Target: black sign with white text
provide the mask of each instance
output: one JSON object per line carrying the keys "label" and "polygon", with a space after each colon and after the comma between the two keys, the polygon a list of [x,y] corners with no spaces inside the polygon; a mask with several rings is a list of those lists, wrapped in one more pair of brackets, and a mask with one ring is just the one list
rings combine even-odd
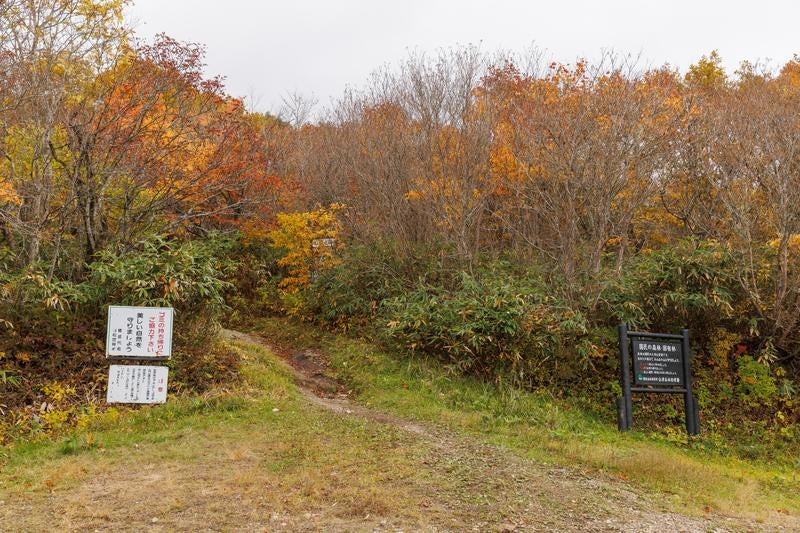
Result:
{"label": "black sign with white text", "polygon": [[627,324],[623,323],[618,325],[619,340],[620,384],[623,394],[616,398],[616,404],[618,427],[619,431],[630,431],[633,426],[633,406],[632,397],[633,393],[678,394],[683,395],[686,427],[687,434],[691,436],[700,434],[699,409],[692,390],[691,354],[689,330],[684,328],[680,334],[628,331]]}
{"label": "black sign with white text", "polygon": [[632,345],[634,384],[639,385],[651,385],[684,386],[683,367],[683,355],[681,343],[677,341],[663,341],[651,339],[633,339]]}

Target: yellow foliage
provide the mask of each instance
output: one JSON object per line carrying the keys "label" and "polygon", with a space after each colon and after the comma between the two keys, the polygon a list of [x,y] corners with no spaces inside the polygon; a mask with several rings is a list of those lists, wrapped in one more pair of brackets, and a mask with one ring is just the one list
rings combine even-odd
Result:
{"label": "yellow foliage", "polygon": [[334,253],[339,246],[340,225],[335,214],[344,207],[335,203],[329,208],[320,208],[314,211],[299,213],[282,213],[277,215],[277,228],[268,234],[274,246],[284,249],[286,253],[277,263],[288,269],[288,276],[280,283],[280,287],[291,294],[308,285],[312,278],[312,273],[324,268],[329,268],[338,263]]}
{"label": "yellow foliage", "polygon": [[710,361],[715,365],[724,368],[728,368],[728,357],[732,350],[734,345],[740,340],[740,336],[735,333],[722,329],[715,330],[710,339]]}
{"label": "yellow foliage", "polygon": [[118,423],[121,417],[121,412],[115,406],[98,413],[91,412],[93,423],[102,427],[113,427]]}
{"label": "yellow foliage", "polygon": [[[17,192],[25,183],[26,177],[31,176],[43,171],[41,162],[45,161],[41,153],[41,139],[45,137],[45,131],[39,126],[33,123],[20,123],[8,127],[0,141],[5,157],[0,158],[0,203],[21,204],[22,201]],[[52,142],[57,145],[62,144],[67,136],[66,130],[62,127],[56,127],[49,135]],[[59,158],[69,161],[69,154],[59,153]],[[57,164],[52,160],[51,164],[55,175]]]}
{"label": "yellow foliage", "polygon": [[[792,234],[788,239],[788,248],[790,252],[796,253],[800,252],[800,234]],[[780,243],[780,239],[776,238],[768,242],[767,245],[771,248],[778,249]]]}
{"label": "yellow foliage", "polygon": [[46,425],[49,430],[57,430],[62,428],[67,422],[70,415],[70,411],[58,410],[51,411],[46,411],[40,415],[42,422]]}
{"label": "yellow foliage", "polygon": [[524,168],[520,165],[515,156],[512,149],[506,144],[496,144],[493,148],[490,157],[490,165],[494,174],[502,180],[507,180],[519,182],[523,181],[525,177]]}
{"label": "yellow foliage", "polygon": [[703,56],[695,64],[691,65],[685,77],[686,81],[692,85],[705,89],[717,89],[723,87],[727,81],[727,77],[724,69],[722,65],[722,60],[717,51],[713,50],[708,56]]}
{"label": "yellow foliage", "polygon": [[2,177],[0,177],[0,204],[6,203],[19,204],[21,203],[21,201],[15,190],[13,186],[9,181]]}
{"label": "yellow foliage", "polygon": [[[92,421],[92,417],[93,413],[91,414],[82,414],[77,417],[75,424],[76,428],[82,430],[86,430],[90,425]],[[94,409],[93,405],[92,407],[93,411]]]}
{"label": "yellow foliage", "polygon": [[42,390],[48,399],[53,402],[59,402],[69,395],[75,394],[76,391],[74,387],[66,387],[57,381],[52,382],[44,385]]}

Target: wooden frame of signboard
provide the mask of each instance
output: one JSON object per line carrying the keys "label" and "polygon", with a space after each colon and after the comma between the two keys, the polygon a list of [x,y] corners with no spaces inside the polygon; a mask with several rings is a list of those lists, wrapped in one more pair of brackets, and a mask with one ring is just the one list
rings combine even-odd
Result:
{"label": "wooden frame of signboard", "polygon": [[[673,334],[638,332],[629,332],[626,323],[618,326],[622,396],[617,398],[618,427],[620,431],[629,431],[633,426],[632,393],[653,393],[682,394],[684,398],[685,423],[688,435],[696,435],[700,433],[698,408],[692,391],[691,358],[688,329],[683,329],[680,335]],[[630,360],[631,347],[633,352],[633,369]]]}

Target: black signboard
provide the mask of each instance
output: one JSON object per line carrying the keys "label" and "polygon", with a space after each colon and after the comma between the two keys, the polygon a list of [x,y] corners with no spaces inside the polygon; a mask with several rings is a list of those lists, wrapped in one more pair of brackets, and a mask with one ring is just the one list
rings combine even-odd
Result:
{"label": "black signboard", "polygon": [[651,385],[684,386],[683,352],[681,343],[676,341],[665,341],[654,339],[632,339],[632,347],[634,384],[639,385]]}
{"label": "black signboard", "polygon": [[[688,330],[684,328],[680,334],[675,334],[628,331],[626,324],[619,324],[619,339],[620,371],[622,395],[617,398],[618,428],[622,431],[630,430],[633,426],[633,393],[654,393],[681,394],[684,398],[685,422],[688,435],[699,435],[699,416],[697,404],[694,398],[692,388],[690,343]],[[631,369],[631,351],[633,358],[633,368]]]}

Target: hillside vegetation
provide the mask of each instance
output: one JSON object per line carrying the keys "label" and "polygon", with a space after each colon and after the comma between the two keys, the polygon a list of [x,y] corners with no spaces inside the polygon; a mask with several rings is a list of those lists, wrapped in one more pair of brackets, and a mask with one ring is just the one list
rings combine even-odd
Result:
{"label": "hillside vegetation", "polygon": [[10,0],[0,6],[0,442],[7,446],[50,438],[116,414],[105,405],[104,319],[108,304],[167,305],[176,308],[176,354],[171,362],[170,395],[194,394],[242,383],[241,353],[216,338],[220,326],[252,327],[262,317],[286,315],[324,330],[368,338],[399,361],[424,359],[452,376],[466,376],[504,393],[552,396],[613,430],[615,397],[619,394],[616,325],[662,332],[691,331],[702,437],[689,443],[681,430],[683,411],[674,398],[637,397],[635,424],[648,438],[701,449],[713,456],[800,469],[800,86],[800,57],[772,71],[747,62],[730,74],[713,51],[682,73],[668,66],[643,69],[626,57],[608,54],[596,62],[545,62],[540,55],[487,55],[472,46],[417,56],[375,73],[361,90],[350,90],[311,121],[305,101],[296,98],[283,118],[246,110],[242,101],[227,94],[220,79],[203,76],[203,47],[161,36],[151,43],[139,42],[123,18],[123,0]]}

